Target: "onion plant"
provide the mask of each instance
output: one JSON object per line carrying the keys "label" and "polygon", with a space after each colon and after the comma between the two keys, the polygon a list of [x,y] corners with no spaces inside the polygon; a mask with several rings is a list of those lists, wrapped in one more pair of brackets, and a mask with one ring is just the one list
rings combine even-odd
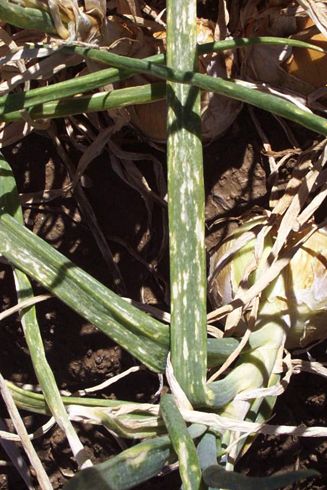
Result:
{"label": "onion plant", "polygon": [[[238,456],[244,447],[244,438],[239,442],[229,435],[238,432],[240,422],[265,421],[265,407],[274,403],[279,376],[275,371],[284,347],[301,345],[309,327],[315,330],[312,339],[324,338],[327,334],[319,328],[325,324],[327,305],[323,288],[326,282],[327,237],[312,223],[297,221],[292,232],[281,240],[278,228],[288,209],[248,221],[229,237],[211,261],[210,295],[221,319],[227,315],[225,338],[208,338],[206,308],[207,288],[204,231],[204,190],[201,133],[200,91],[205,90],[248,103],[302,125],[327,137],[327,120],[292,101],[242,83],[197,73],[198,54],[249,46],[254,43],[281,44],[324,50],[300,41],[275,38],[237,39],[196,46],[196,0],[167,0],[167,53],[144,59],[135,59],[69,40],[50,45],[28,46],[19,52],[22,60],[41,49],[50,57],[59,52],[64,58],[76,54],[79,60],[94,60],[104,67],[95,73],[22,92],[8,93],[0,97],[0,122],[7,123],[56,118],[167,99],[167,128],[168,202],[170,253],[171,319],[169,326],[131,305],[74,264],[24,226],[12,171],[4,159],[0,158],[0,253],[14,268],[18,300],[30,298],[33,293],[28,277],[35,280],[107,335],[153,372],[165,374],[171,393],[163,396],[159,405],[86,398],[62,397],[46,359],[34,307],[23,308],[21,316],[25,336],[42,394],[29,393],[8,382],[17,406],[36,413],[51,414],[65,432],[79,466],[89,466],[70,420],[87,421],[103,425],[119,436],[142,441],[104,463],[79,471],[66,488],[85,490],[91,487],[121,490],[133,487],[157,474],[169,463],[177,462],[184,488],[255,488],[257,481],[246,480],[234,472],[226,475],[224,461],[228,460],[227,469],[233,469],[230,456]],[[26,7],[24,1],[13,3],[7,0],[0,4],[0,20],[18,27],[29,27],[54,35],[61,28],[62,38],[67,37],[69,23],[65,16],[56,24],[50,4],[36,2],[34,7]],[[144,73],[158,80],[145,85],[90,93],[110,83],[122,82],[136,73]],[[280,477],[264,479],[264,488],[277,488],[313,474],[309,472],[296,472]],[[211,414],[224,423],[219,430],[212,423]],[[303,262],[307,265],[300,279],[296,272]],[[219,369],[211,379],[207,372]],[[300,209],[294,219],[300,218]]]}

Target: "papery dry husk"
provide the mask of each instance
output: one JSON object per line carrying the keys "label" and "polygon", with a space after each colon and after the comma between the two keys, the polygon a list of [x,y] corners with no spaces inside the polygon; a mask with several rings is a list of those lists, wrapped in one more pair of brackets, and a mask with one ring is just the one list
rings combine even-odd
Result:
{"label": "papery dry husk", "polygon": [[106,14],[106,0],[84,0],[80,6],[78,0],[21,0],[19,3],[23,6],[47,12],[51,15],[58,36],[63,39],[70,39],[84,41],[89,41],[99,36],[101,24],[102,24]]}
{"label": "papery dry husk", "polygon": [[[46,44],[49,40],[49,36],[46,35],[38,31],[26,30],[20,30],[15,33],[9,36],[10,46],[7,43],[0,40],[0,57],[6,56],[11,53],[11,48],[16,45],[17,48],[22,47],[27,43],[44,43]],[[16,61],[11,61],[0,65],[0,83],[8,80],[20,72]]]}
{"label": "papery dry husk", "polygon": [[[327,55],[316,51],[298,48],[293,48],[291,56],[283,63],[283,68],[291,75],[303,81],[312,87],[319,88],[327,85]],[[327,51],[327,40],[323,34],[312,23],[311,19],[306,19],[306,28],[293,36],[293,38],[314,44],[322,48]]]}
{"label": "papery dry husk", "polygon": [[[71,38],[83,41],[91,41],[100,35],[100,31],[106,15],[106,0],[84,0],[84,8],[80,8],[77,0],[56,0],[56,2],[47,2],[59,36],[65,39]],[[56,3],[56,8],[52,8],[53,3]]]}
{"label": "papery dry husk", "polygon": [[[295,48],[279,46],[272,46],[256,45],[241,51],[242,61],[241,73],[243,78],[250,81],[267,83],[272,86],[281,89],[285,92],[296,93],[306,96],[326,86],[327,80],[327,54],[301,48]],[[269,36],[290,37],[315,44],[325,49],[327,45],[327,40],[324,34],[320,32],[303,8],[296,1],[267,1],[264,6],[256,0],[247,3],[240,16],[240,27],[241,35],[249,37],[258,36]],[[327,4],[323,2],[314,2],[323,11],[327,13]]]}
{"label": "papery dry husk", "polygon": [[[9,35],[5,30],[1,32],[0,39],[0,57],[3,57],[11,53],[13,48],[19,48],[24,46],[26,42],[37,43],[45,43],[49,40],[49,36],[37,31],[19,30],[11,35]],[[10,123],[0,122],[0,149],[16,143],[32,132],[34,128],[28,120],[21,120]],[[0,66],[0,87],[13,79],[17,75],[23,73],[26,69],[26,65],[24,61],[20,60],[20,62],[10,61]],[[37,60],[26,63],[30,65],[37,62]],[[2,90],[0,90],[0,94],[2,95]]]}
{"label": "papery dry husk", "polygon": [[[290,349],[304,347],[316,341],[327,338],[327,228],[323,228],[314,232],[295,254],[288,265],[271,285],[266,288],[261,294],[256,325],[256,329],[271,321],[279,320],[284,323],[287,334],[286,347]],[[265,221],[258,217],[247,222],[232,232],[210,258],[210,280],[208,293],[211,304],[215,308],[228,304],[234,299],[246,271],[254,258],[255,239],[251,240],[244,236],[244,244],[238,253],[231,253],[236,242],[242,239],[243,235],[255,226],[259,229]],[[260,268],[270,252],[275,234],[273,230],[266,238],[264,251],[255,270],[249,278],[249,285],[244,284],[245,288],[249,287],[260,278]],[[245,315],[233,333],[242,337],[247,324]],[[223,264],[217,269],[217,264],[225,257]]]}
{"label": "papery dry husk", "polygon": [[285,275],[287,282],[286,287],[293,291],[297,306],[294,313],[291,308],[292,302],[292,298],[279,298],[288,309],[289,327],[290,327],[286,344],[288,348],[304,347],[316,341],[327,338],[327,228],[323,228],[311,236],[300,250],[296,253],[287,270]]}

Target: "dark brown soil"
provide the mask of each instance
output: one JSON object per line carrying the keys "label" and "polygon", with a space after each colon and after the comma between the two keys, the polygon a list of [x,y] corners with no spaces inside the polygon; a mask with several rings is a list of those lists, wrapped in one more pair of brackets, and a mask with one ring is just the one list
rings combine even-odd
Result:
{"label": "dark brown soil", "polygon": [[[321,473],[321,478],[311,479],[289,488],[298,489],[323,489],[327,487],[327,444],[324,438],[300,438],[284,436],[277,437],[269,436],[259,436],[249,452],[240,462],[238,469],[247,474],[255,476],[261,476],[270,475],[277,472],[308,468],[314,469]],[[317,376],[306,374],[301,374],[293,377],[292,381],[285,394],[280,397],[277,404],[274,417],[271,422],[277,424],[298,426],[303,425],[308,427],[317,426],[325,427],[327,422],[326,411],[326,399],[327,381]],[[326,342],[315,351],[316,359],[325,363],[327,359],[326,350]]]}
{"label": "dark brown soil", "polygon": [[[119,178],[112,168],[109,154],[103,154],[92,163],[87,172],[88,182],[85,191],[112,252],[116,258],[126,287],[126,295],[132,299],[153,301],[167,310],[168,282],[167,248],[158,266],[158,275],[154,275],[148,266],[160,255],[163,233],[162,207],[155,203],[150,229],[143,197]],[[206,213],[208,229],[207,244],[209,249],[213,247],[221,233],[221,227],[213,225],[216,219],[228,216],[236,216],[255,205],[266,205],[268,189],[266,159],[261,150],[261,143],[245,109],[227,135],[204,150],[207,202]],[[104,335],[54,298],[36,306],[49,362],[55,374],[59,387],[72,392],[101,382],[135,364],[135,360]],[[81,267],[114,290],[112,276],[101,255],[87,222],[83,217],[74,197],[66,197],[39,204],[24,205],[26,225],[56,247]],[[291,437],[264,437],[260,436],[240,463],[238,469],[250,475],[260,476],[297,468],[314,468],[321,472],[322,478],[295,485],[296,489],[323,489],[327,487],[327,442],[321,439],[299,439]],[[46,134],[31,134],[18,144],[3,151],[14,171],[19,191],[25,193],[60,188],[67,182],[67,171]],[[281,396],[276,407],[273,423],[314,426],[327,424],[326,397],[327,381],[315,376],[302,374],[294,377],[285,395]],[[5,378],[20,384],[37,384],[20,325],[17,317],[11,317],[0,325],[0,370]],[[35,444],[55,489],[61,488],[66,479],[72,476],[76,468],[63,433],[58,429],[54,429]],[[158,388],[158,378],[146,370],[130,375],[98,395],[128,400],[149,401]],[[121,449],[115,439],[103,428],[79,424],[77,428],[81,439],[94,462],[102,462]],[[0,270],[1,291],[0,310],[13,306],[16,301],[10,267],[3,265]],[[13,467],[0,465],[0,490],[18,490],[25,487]],[[124,130],[125,149],[155,154],[164,163],[164,154],[148,146],[130,130]],[[276,122],[258,112],[262,124],[270,126],[274,151],[288,147],[285,135]],[[161,488],[180,488],[177,472],[141,485],[140,489]],[[45,422],[44,417],[24,413],[24,421],[30,433]],[[136,164],[157,191],[153,171],[147,160]],[[319,361],[326,361],[326,345],[322,344],[311,353]],[[312,140],[312,135],[302,131],[299,135],[304,147]],[[80,155],[71,150],[71,159],[76,163]],[[6,454],[0,449],[0,461],[7,462]],[[42,288],[35,283],[35,292],[41,292]],[[1,416],[7,417],[2,405]]]}

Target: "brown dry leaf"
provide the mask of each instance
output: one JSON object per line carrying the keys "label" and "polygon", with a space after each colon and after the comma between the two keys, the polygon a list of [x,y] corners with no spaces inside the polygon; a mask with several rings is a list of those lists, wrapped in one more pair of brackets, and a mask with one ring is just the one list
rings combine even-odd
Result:
{"label": "brown dry leaf", "polygon": [[[110,275],[113,279],[117,292],[124,294],[126,288],[122,276],[118,267],[113,258],[112,253],[105,237],[98,223],[98,221],[93,209],[81,185],[78,182],[75,187],[75,192],[74,194],[83,218],[88,225],[91,231],[108,268]],[[62,142],[57,133],[57,128],[53,122],[48,131],[48,133],[52,140],[56,148],[58,154],[66,167],[71,180],[73,180],[75,173],[75,166],[71,160]]]}
{"label": "brown dry leaf", "polygon": [[[10,145],[17,142],[32,131],[33,127],[29,122],[23,121],[17,121],[9,124],[2,122],[0,125],[0,148]],[[0,69],[1,79],[4,81],[11,78],[12,74],[16,75],[17,73],[24,74],[26,68],[24,60],[19,59],[15,61],[8,60],[7,63],[0,65]],[[9,53],[18,49],[18,46],[15,39],[8,34],[4,28],[0,27],[0,56],[4,56]]]}
{"label": "brown dry leaf", "polygon": [[0,85],[0,95],[5,94],[22,84],[32,80],[40,80],[47,81],[60,72],[63,71],[65,77],[65,70],[70,67],[75,66],[80,63],[80,56],[67,56],[59,51],[43,59],[39,62],[35,62],[28,67],[23,73],[18,73],[17,69],[8,70],[6,65],[4,72],[9,76],[2,76],[3,81]]}
{"label": "brown dry leaf", "polygon": [[[220,136],[232,125],[244,105],[235,99],[225,97],[218,94],[205,92],[202,97],[202,110],[201,114],[202,126],[202,135],[204,143],[209,143]],[[207,74],[211,76],[226,78],[226,67],[223,59],[219,56],[215,57],[207,68]]]}
{"label": "brown dry leaf", "polygon": [[[245,79],[251,81],[261,81],[283,90],[286,93],[308,96],[327,84],[327,54],[306,49],[277,46],[271,46],[257,45],[241,51],[242,61],[242,74]],[[309,42],[325,49],[327,45],[326,30],[322,25],[327,17],[327,3],[309,0],[301,1],[285,1],[273,2],[268,0],[263,4],[255,0],[250,0],[242,10],[240,16],[240,21],[238,28],[242,36],[273,36],[290,37]],[[314,102],[311,97],[305,103],[309,106],[309,101]],[[320,106],[326,109],[326,102]],[[317,23],[320,17],[321,22]]]}
{"label": "brown dry leaf", "polygon": [[98,2],[94,2],[90,1],[86,2],[85,6],[89,13],[85,13],[84,9],[80,9],[77,0],[48,0],[48,7],[52,17],[59,36],[65,39],[76,39],[84,41],[89,41],[100,35],[101,22],[103,22],[106,11],[106,6],[104,1]]}
{"label": "brown dry leaf", "polygon": [[301,5],[312,21],[319,29],[322,34],[327,38],[327,22],[326,5],[326,1],[308,0],[296,0]]}
{"label": "brown dry leaf", "polygon": [[18,121],[7,124],[5,123],[0,123],[0,149],[10,145],[16,143],[32,132],[34,128],[31,124],[25,121]]}
{"label": "brown dry leaf", "polygon": [[106,0],[84,0],[86,14],[87,14],[97,19],[99,25],[101,25],[104,20],[106,13]]}
{"label": "brown dry leaf", "polygon": [[102,23],[106,13],[106,4],[105,0],[84,0],[82,8],[79,5],[78,0],[21,0],[20,3],[23,6],[45,11],[51,15],[54,24],[59,37],[65,40],[74,40],[89,41],[99,36]]}
{"label": "brown dry leaf", "polygon": [[131,15],[137,17],[141,17],[141,14],[142,15],[140,2],[137,0],[116,0],[112,3],[114,3],[118,12],[123,15],[128,14],[126,15]]}
{"label": "brown dry leaf", "polygon": [[[300,158],[299,167],[302,167],[301,180],[299,180],[299,169],[296,167],[295,174],[291,179],[287,187],[283,196],[276,205],[272,212],[272,214],[279,223],[278,227],[278,231],[271,254],[273,257],[277,257],[282,248],[286,242],[288,236],[294,228],[299,229],[297,219],[300,212],[303,208],[308,199],[309,195],[313,189],[317,189],[317,180],[323,167],[326,162],[323,151],[322,157],[315,162],[312,170],[307,167],[308,161]],[[313,157],[310,161],[311,165]],[[280,217],[281,221],[279,222]]]}
{"label": "brown dry leaf", "polygon": [[[147,229],[150,230],[152,221],[153,209],[153,199],[151,199],[152,193],[153,192],[145,178],[139,170],[132,159],[125,159],[119,158],[112,152],[110,156],[112,168],[119,177],[129,186],[138,192],[142,196],[147,212]],[[113,145],[109,143],[109,147],[113,148]]]}
{"label": "brown dry leaf", "polygon": [[[110,23],[107,28],[112,30],[111,36],[113,37],[113,32],[116,37],[108,46],[114,52],[118,54],[117,47],[121,49],[121,45],[125,46],[125,55],[138,58],[143,58],[151,55],[160,52],[162,43],[154,38],[151,32],[149,32],[147,28],[144,28],[130,18],[124,17],[113,16],[109,18]],[[120,32],[113,31],[119,26]],[[105,36],[103,40],[106,40]]]}
{"label": "brown dry leaf", "polygon": [[44,490],[52,490],[52,486],[48,476],[35,449],[30,439],[23,421],[10,391],[2,375],[0,373],[0,391],[4,402],[17,433],[20,437],[20,441],[25,452],[34,471],[41,489]]}
{"label": "brown dry leaf", "polygon": [[89,146],[87,146],[80,159],[78,163],[77,167],[73,181],[73,187],[75,187],[79,181],[86,170],[88,166],[97,156],[101,154],[107,143],[110,137],[115,130],[114,124],[104,129],[97,135]]}

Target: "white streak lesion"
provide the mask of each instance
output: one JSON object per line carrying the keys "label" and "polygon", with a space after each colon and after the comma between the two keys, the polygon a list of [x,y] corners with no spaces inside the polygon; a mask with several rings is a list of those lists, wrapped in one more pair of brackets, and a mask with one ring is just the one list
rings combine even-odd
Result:
{"label": "white streak lesion", "polygon": [[204,250],[204,228],[202,224],[201,219],[198,218],[196,221],[195,226],[195,234],[197,241],[197,242],[199,245],[200,243]]}
{"label": "white streak lesion", "polygon": [[187,339],[184,338],[183,341],[183,348],[182,350],[183,354],[183,358],[186,362],[188,360],[189,356],[189,348]]}
{"label": "white streak lesion", "polygon": [[186,290],[187,290],[186,285],[188,284],[190,277],[190,276],[189,272],[184,270],[182,273],[182,277],[183,289]]}
{"label": "white streak lesion", "polygon": [[179,295],[179,287],[178,282],[173,282],[171,288],[171,292],[172,298],[175,302],[178,299]]}

